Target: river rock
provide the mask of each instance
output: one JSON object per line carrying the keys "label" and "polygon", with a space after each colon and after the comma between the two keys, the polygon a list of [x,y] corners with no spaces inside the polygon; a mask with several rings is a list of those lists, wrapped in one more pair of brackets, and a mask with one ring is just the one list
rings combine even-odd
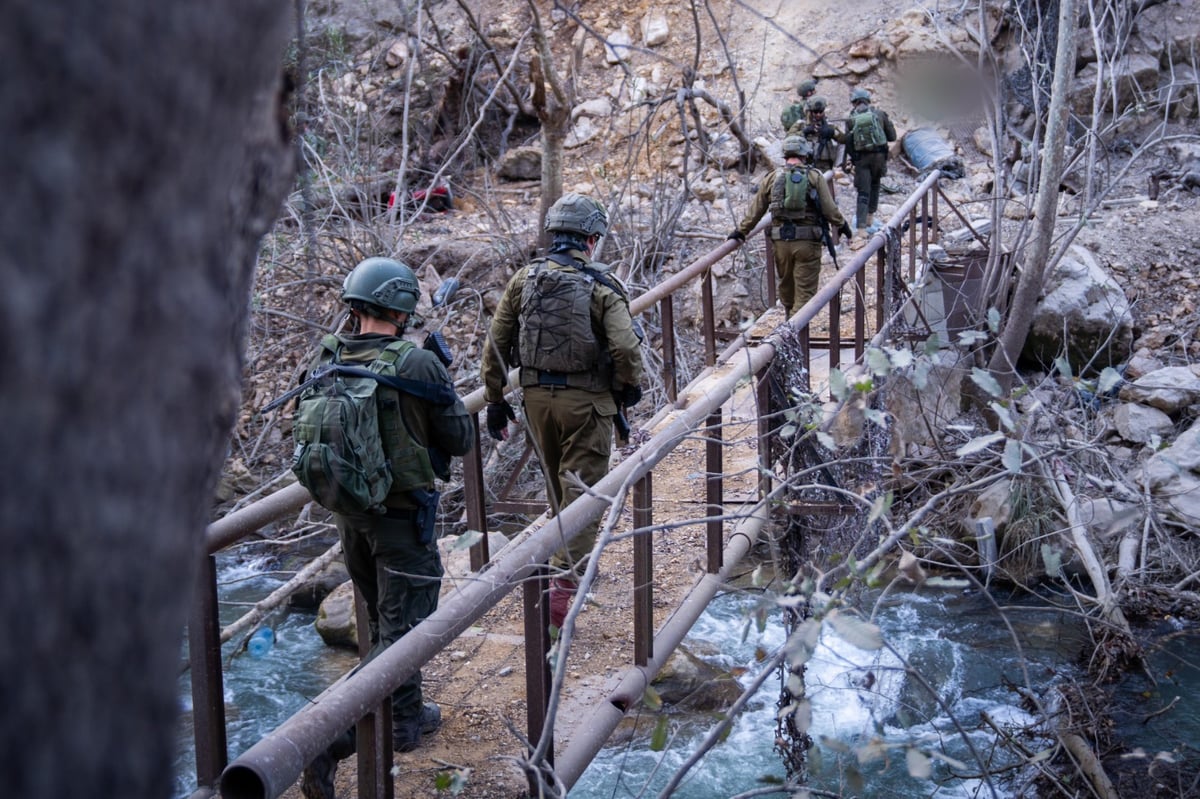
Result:
{"label": "river rock", "polygon": [[327,596],[320,606],[315,624],[317,632],[328,646],[357,648],[358,640],[354,598],[354,590],[352,582],[346,581]]}
{"label": "river rock", "polygon": [[675,651],[653,681],[654,688],[665,703],[681,707],[691,711],[717,711],[728,708],[741,694],[741,686],[733,675],[701,657],[686,645],[681,645]]}
{"label": "river rock", "polygon": [[1168,414],[1175,414],[1190,405],[1200,401],[1200,375],[1196,374],[1199,367],[1179,366],[1160,369],[1146,374],[1132,382],[1125,382],[1118,393],[1121,400],[1150,406]]}
{"label": "river rock", "polygon": [[1141,348],[1131,356],[1124,370],[1124,376],[1127,381],[1134,381],[1151,372],[1164,368],[1164,364],[1147,348]]}

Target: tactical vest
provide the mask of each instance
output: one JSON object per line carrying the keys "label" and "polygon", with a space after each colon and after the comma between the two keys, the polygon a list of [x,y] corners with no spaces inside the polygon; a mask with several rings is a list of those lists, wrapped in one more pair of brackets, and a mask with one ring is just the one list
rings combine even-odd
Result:
{"label": "tactical vest", "polygon": [[560,385],[600,392],[612,389],[612,363],[605,343],[593,324],[591,311],[593,290],[597,281],[596,275],[577,267],[552,268],[544,258],[530,264],[522,290],[518,349],[522,385]]}
{"label": "tactical vest", "polygon": [[[389,497],[416,489],[432,489],[435,485],[435,474],[427,448],[418,441],[404,418],[399,392],[381,384],[376,391],[380,437],[392,475],[392,482],[388,493]],[[411,341],[402,340],[391,344],[376,356],[372,364],[381,375],[400,376],[405,362],[415,347]],[[335,335],[326,335],[321,342],[321,363],[328,362],[343,346]]]}

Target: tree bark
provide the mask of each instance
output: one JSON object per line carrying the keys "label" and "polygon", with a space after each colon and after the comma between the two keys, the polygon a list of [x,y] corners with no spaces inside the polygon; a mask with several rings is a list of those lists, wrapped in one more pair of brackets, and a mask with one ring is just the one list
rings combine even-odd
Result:
{"label": "tree bark", "polygon": [[0,181],[8,195],[0,222],[0,350],[5,368],[0,501],[4,546],[0,599],[8,614],[0,663],[0,750],[6,754],[6,791],[19,797],[164,797],[172,794],[180,642],[204,529],[238,401],[248,297],[258,241],[273,220],[290,179],[281,65],[292,5],[284,0],[213,0],[203,3],[165,3],[158,0],[18,0],[8,4],[0,36]]}
{"label": "tree bark", "polygon": [[[989,362],[989,370],[1006,393],[1015,380],[1015,366],[1030,330],[1037,301],[1043,288],[1054,232],[1068,124],[1068,94],[1072,78],[1075,58],[1076,0],[1058,0],[1058,33],[1046,135],[1041,157],[1038,187],[1035,203],[1035,231],[1022,263],[1022,267],[1008,315],[997,346]],[[1035,91],[1038,83],[1035,75],[1034,81]]]}

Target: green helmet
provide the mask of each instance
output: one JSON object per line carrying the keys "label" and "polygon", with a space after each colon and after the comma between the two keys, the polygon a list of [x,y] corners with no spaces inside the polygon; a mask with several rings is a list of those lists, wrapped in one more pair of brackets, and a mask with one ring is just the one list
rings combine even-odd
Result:
{"label": "green helmet", "polygon": [[812,79],[811,78],[803,81],[798,84],[797,89],[798,94],[802,97],[807,97],[816,91],[817,83],[816,79]]}
{"label": "green helmet", "polygon": [[850,95],[850,100],[852,104],[861,102],[870,103],[871,99],[871,93],[867,90],[863,88],[855,88]]}
{"label": "green helmet", "polygon": [[385,257],[371,257],[360,262],[345,278],[341,299],[345,302],[356,300],[387,309],[412,314],[415,310],[420,290],[414,271],[402,262]]}
{"label": "green helmet", "polygon": [[803,136],[793,135],[789,135],[783,140],[782,147],[783,155],[785,159],[790,157],[811,158],[812,154],[812,149],[811,145]]}
{"label": "green helmet", "polygon": [[606,235],[608,223],[606,210],[602,204],[592,198],[571,191],[559,198],[551,207],[547,213],[544,228],[547,232],[572,232],[586,237]]}
{"label": "green helmet", "polygon": [[825,112],[827,107],[827,99],[821,96],[817,96],[808,101],[808,110],[814,112]]}

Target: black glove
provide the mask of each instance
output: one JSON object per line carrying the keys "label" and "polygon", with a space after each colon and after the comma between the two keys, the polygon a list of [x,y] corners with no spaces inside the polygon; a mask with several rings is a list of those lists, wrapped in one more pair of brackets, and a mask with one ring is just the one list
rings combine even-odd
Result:
{"label": "black glove", "polygon": [[736,229],[727,235],[727,240],[736,240],[740,242],[745,240],[745,235],[738,229]]}
{"label": "black glove", "polygon": [[852,231],[847,222],[844,220],[838,229],[839,234],[844,238],[849,239],[853,237]]}
{"label": "black glove", "polygon": [[832,126],[827,124],[822,126],[819,132],[820,137],[826,139],[832,139],[836,133],[836,129]]}
{"label": "black glove", "polygon": [[507,439],[507,425],[509,421],[515,421],[515,414],[510,404],[504,400],[488,404],[486,410],[486,428],[493,439],[500,441]]}
{"label": "black glove", "polygon": [[807,137],[817,135],[817,128],[812,124],[805,126],[802,130],[802,134]]}
{"label": "black glove", "polygon": [[613,393],[619,406],[629,408],[637,404],[641,399],[643,395],[643,391],[639,386],[635,385],[626,384],[618,391]]}

